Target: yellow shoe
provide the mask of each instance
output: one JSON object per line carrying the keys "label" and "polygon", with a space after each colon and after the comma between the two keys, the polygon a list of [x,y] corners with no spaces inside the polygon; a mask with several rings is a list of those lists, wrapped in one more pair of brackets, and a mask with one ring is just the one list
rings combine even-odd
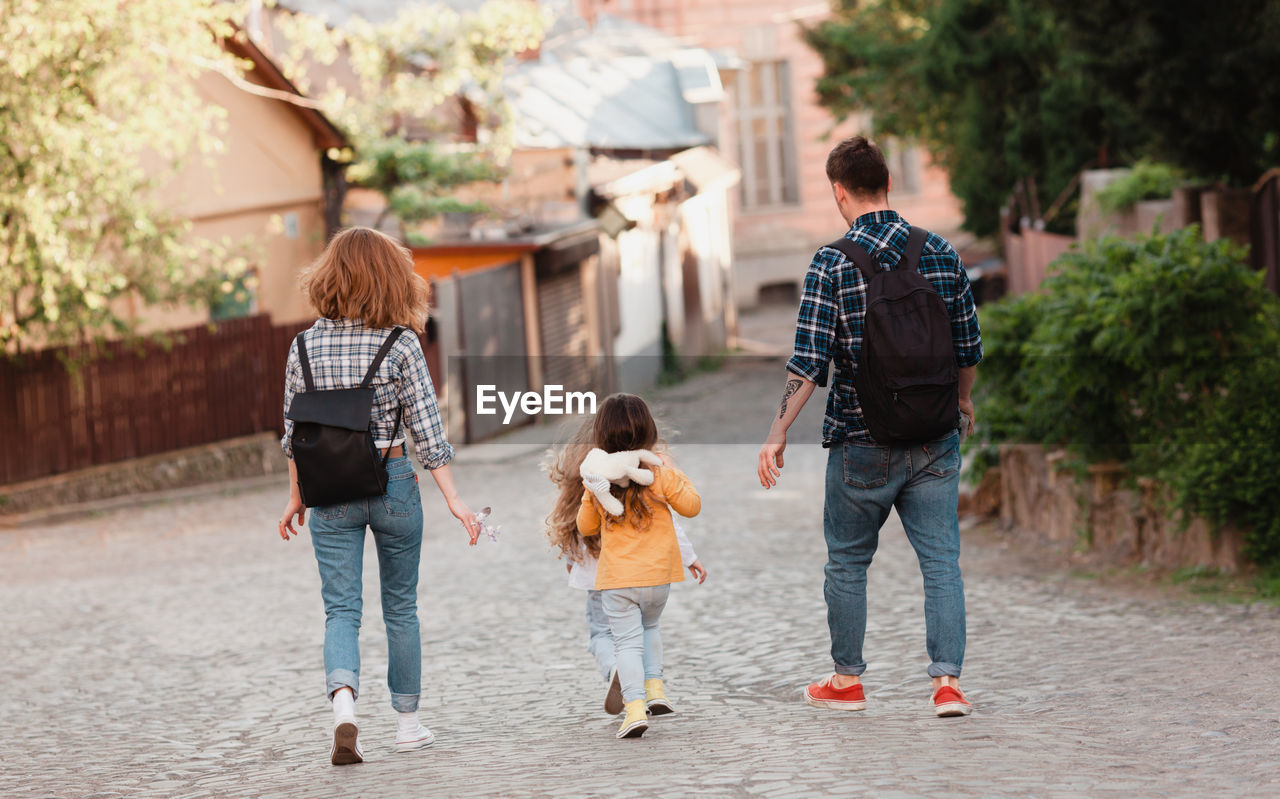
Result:
{"label": "yellow shoe", "polygon": [[625,703],[625,717],[616,735],[617,739],[642,737],[648,726],[644,700],[636,700]]}
{"label": "yellow shoe", "polygon": [[666,697],[662,679],[658,678],[646,679],[644,684],[646,695],[646,708],[648,713],[653,716],[675,714],[674,708]]}

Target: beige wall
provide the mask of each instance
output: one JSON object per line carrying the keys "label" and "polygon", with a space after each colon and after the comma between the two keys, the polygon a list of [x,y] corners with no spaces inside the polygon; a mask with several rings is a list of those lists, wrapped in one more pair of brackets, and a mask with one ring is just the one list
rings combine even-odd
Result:
{"label": "beige wall", "polygon": [[[321,165],[311,128],[283,102],[259,97],[236,87],[220,76],[209,74],[199,80],[197,88],[204,99],[225,109],[224,150],[208,159],[194,156],[160,190],[161,203],[192,220],[196,237],[231,240],[249,256],[258,276],[257,310],[270,313],[276,323],[296,321],[314,315],[297,288],[297,273],[320,253],[325,240]],[[145,328],[158,329],[188,326],[208,319],[208,312],[200,309],[145,309]]]}
{"label": "beige wall", "polygon": [[[826,155],[837,140],[866,128],[866,120],[851,120],[837,126],[831,114],[817,103],[814,87],[822,72],[822,59],[801,40],[797,21],[812,25],[827,15],[827,4],[814,0],[579,0],[579,10],[590,21],[597,12],[622,16],[663,31],[693,46],[734,51],[742,60],[787,60],[790,72],[790,92],[799,196],[796,204],[759,210],[742,208],[738,191],[733,193],[735,229],[734,251],[739,304],[754,305],[759,285],[801,280],[815,249],[843,233],[845,226],[836,210],[825,174]],[[901,190],[905,181],[895,174],[896,190],[890,193],[890,204],[909,220],[946,235],[956,232],[961,220],[959,204],[950,193],[945,172],[930,166],[926,154],[917,151],[918,191],[910,193]],[[727,157],[739,162],[737,131],[732,116],[734,104],[731,96],[727,105],[727,121],[719,150]],[[725,73],[726,89],[734,90],[733,74]]]}

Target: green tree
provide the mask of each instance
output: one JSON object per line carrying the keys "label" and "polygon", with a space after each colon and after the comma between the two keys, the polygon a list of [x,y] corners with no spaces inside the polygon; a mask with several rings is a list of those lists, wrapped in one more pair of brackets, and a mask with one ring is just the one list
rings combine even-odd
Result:
{"label": "green tree", "polygon": [[1130,109],[1135,123],[1151,136],[1147,154],[1198,175],[1223,179],[1238,185],[1251,185],[1264,170],[1280,163],[1280,84],[1273,77],[1280,73],[1280,4],[1272,0],[1221,0],[1211,3],[1154,3],[1143,0],[1076,0],[1055,5],[1055,12],[1065,25],[1067,44],[1086,60],[1092,73]]}
{"label": "green tree", "polygon": [[[540,46],[546,21],[536,4],[517,0],[491,0],[472,12],[460,14],[445,6],[408,4],[393,19],[375,24],[355,15],[338,26],[307,14],[276,14],[274,26],[287,43],[280,57],[284,72],[306,93],[316,98],[325,112],[353,138],[357,160],[347,173],[353,184],[380,191],[387,199],[386,211],[410,226],[449,211],[483,211],[481,204],[460,200],[452,194],[457,187],[480,181],[498,179],[513,142],[512,114],[502,89],[503,70],[516,55]],[[455,142],[461,116],[471,118],[476,128],[476,142]]]}
{"label": "green tree", "polygon": [[824,59],[824,74],[816,86],[821,101],[839,117],[870,110],[874,135],[886,134],[918,139],[950,173],[952,189],[964,204],[966,228],[982,236],[997,230],[1000,208],[1015,191],[1020,199],[1020,214],[1045,217],[1079,169],[1141,154],[1145,134],[1134,125],[1125,104],[1110,87],[1099,81],[1085,54],[1070,46],[1069,31],[1047,0],[874,0],[843,5],[833,18],[804,31],[808,42]]}
{"label": "green tree", "polygon": [[194,81],[210,67],[231,75],[241,67],[219,44],[233,32],[227,20],[232,5],[201,0],[63,0],[55,10],[38,0],[0,0],[0,351],[10,356],[35,348],[89,342],[130,333],[135,327],[128,303],[183,303],[205,299],[242,265],[220,245],[191,238],[188,224],[157,205],[154,188],[187,157],[217,151],[222,110],[203,101]]}

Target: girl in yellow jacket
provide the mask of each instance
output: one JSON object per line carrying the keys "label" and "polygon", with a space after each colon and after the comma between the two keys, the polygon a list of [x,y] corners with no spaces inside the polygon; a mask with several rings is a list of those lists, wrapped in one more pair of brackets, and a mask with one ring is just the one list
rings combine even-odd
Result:
{"label": "girl in yellow jacket", "polygon": [[[675,712],[662,689],[663,663],[659,620],[673,582],[683,581],[683,566],[671,511],[686,517],[697,516],[702,500],[685,474],[678,469],[668,454],[657,455],[662,465],[650,466],[634,479],[623,478],[610,481],[597,474],[583,473],[584,489],[576,523],[582,536],[602,536],[595,587],[600,593],[614,641],[617,669],[626,714],[618,731],[617,738],[641,737],[648,727],[647,714],[655,716]],[[603,400],[593,424],[595,446],[606,453],[633,453],[641,450],[651,460],[651,449],[658,440],[657,425],[645,402],[638,396],[617,393]],[[607,512],[595,493],[606,489],[622,507],[618,516]]]}

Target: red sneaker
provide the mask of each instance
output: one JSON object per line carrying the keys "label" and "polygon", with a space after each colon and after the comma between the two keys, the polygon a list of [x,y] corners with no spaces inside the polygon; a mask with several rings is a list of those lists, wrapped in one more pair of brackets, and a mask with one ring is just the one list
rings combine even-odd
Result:
{"label": "red sneaker", "polygon": [[805,700],[807,704],[817,707],[851,711],[860,711],[865,709],[866,703],[862,684],[858,683],[843,689],[837,689],[832,685],[833,675],[824,680],[807,686],[805,693]]}
{"label": "red sneaker", "polygon": [[938,717],[967,716],[972,712],[972,705],[958,688],[947,685],[943,685],[935,691],[932,701]]}

